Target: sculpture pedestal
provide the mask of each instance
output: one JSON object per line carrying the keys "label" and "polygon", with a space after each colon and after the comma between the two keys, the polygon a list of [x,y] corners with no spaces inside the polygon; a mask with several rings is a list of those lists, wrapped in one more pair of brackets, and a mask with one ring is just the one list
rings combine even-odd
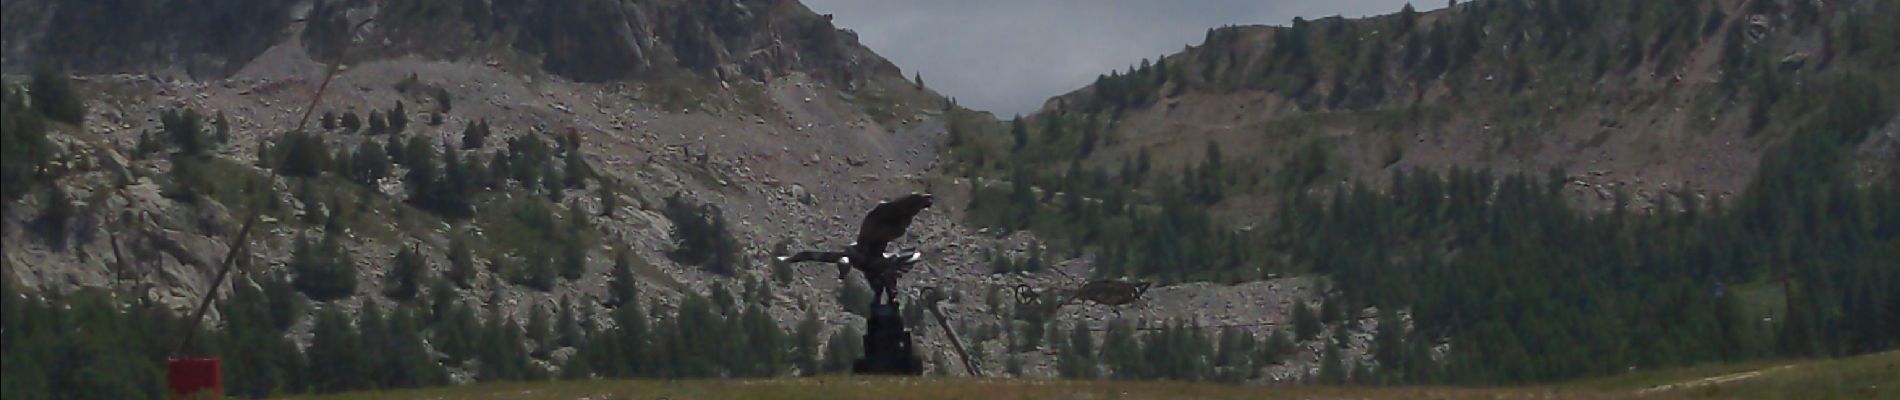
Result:
{"label": "sculpture pedestal", "polygon": [[854,361],[853,374],[904,375],[922,375],[922,363],[913,350],[911,336],[899,312],[899,305],[894,302],[887,304],[878,304],[874,301],[871,307],[871,312],[867,322],[867,332],[863,337],[864,358]]}

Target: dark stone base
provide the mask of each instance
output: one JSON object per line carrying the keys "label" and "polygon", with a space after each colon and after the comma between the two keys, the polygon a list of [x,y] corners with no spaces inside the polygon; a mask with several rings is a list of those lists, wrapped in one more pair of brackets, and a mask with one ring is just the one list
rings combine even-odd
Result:
{"label": "dark stone base", "polygon": [[910,331],[906,328],[897,303],[879,304],[873,302],[867,332],[863,337],[864,358],[854,361],[853,373],[860,374],[901,375],[922,375],[923,365],[913,349]]}

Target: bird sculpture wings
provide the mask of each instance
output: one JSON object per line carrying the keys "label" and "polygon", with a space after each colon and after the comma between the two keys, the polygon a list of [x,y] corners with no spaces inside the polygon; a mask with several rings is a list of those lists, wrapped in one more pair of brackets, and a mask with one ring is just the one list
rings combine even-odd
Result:
{"label": "bird sculpture wings", "polygon": [[922,210],[931,206],[934,200],[930,194],[911,194],[897,199],[881,202],[867,215],[863,221],[856,245],[866,254],[885,254],[888,244],[904,235],[914,219]]}
{"label": "bird sculpture wings", "polygon": [[813,261],[831,263],[836,263],[840,262],[846,257],[845,253],[838,252],[803,251],[790,256],[783,257],[779,257],[779,261],[794,263]]}

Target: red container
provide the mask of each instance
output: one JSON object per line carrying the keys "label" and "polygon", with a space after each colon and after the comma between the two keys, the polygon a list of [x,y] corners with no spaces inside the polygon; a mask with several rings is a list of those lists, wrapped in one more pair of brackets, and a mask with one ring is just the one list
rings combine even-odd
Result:
{"label": "red container", "polygon": [[185,399],[218,398],[223,397],[221,370],[221,361],[217,358],[170,358],[167,365],[167,377],[170,399]]}

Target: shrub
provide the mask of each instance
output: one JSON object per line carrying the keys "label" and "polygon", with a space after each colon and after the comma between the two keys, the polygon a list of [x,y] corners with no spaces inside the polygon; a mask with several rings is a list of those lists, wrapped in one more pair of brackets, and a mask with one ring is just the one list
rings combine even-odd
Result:
{"label": "shrub", "polygon": [[308,238],[299,238],[294,245],[290,268],[295,275],[292,283],[297,289],[315,301],[328,301],[349,297],[355,293],[357,285],[356,269],[352,258],[342,249],[338,236],[334,234],[327,234],[319,244],[312,244]]}
{"label": "shrub", "polygon": [[682,264],[699,266],[712,273],[729,276],[739,265],[739,244],[728,229],[721,212],[716,206],[696,204],[677,193],[667,199],[662,214],[673,223],[672,236],[676,247],[668,253],[669,257]]}
{"label": "shrub", "polygon": [[47,66],[43,66],[35,71],[29,87],[33,108],[49,119],[76,125],[83,123],[87,110],[84,101],[66,74]]}

